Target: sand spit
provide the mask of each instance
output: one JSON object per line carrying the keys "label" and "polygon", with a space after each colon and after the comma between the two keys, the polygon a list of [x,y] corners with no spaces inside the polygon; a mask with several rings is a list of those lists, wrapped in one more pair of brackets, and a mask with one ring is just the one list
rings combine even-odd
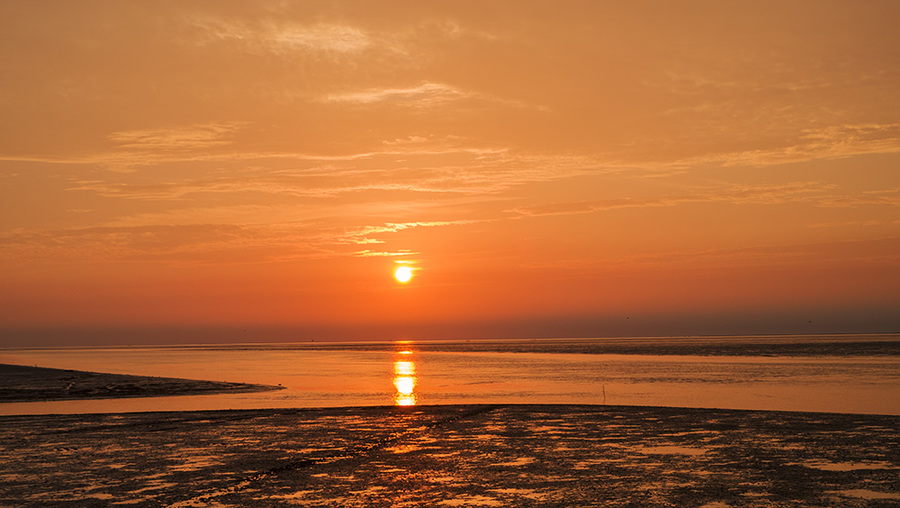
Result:
{"label": "sand spit", "polygon": [[741,507],[900,507],[900,417],[890,416],[603,406],[500,405],[472,406],[388,407],[0,417],[0,506],[170,506],[174,507],[281,506],[490,506]]}
{"label": "sand spit", "polygon": [[14,365],[0,364],[0,402],[12,402],[140,397],[149,397],[266,391],[280,389],[280,387],[249,384],[207,381],[157,377],[110,374]]}

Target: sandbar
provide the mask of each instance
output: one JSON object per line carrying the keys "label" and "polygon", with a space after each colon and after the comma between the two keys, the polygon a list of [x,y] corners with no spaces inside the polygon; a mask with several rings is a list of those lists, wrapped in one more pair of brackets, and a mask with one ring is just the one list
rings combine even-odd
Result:
{"label": "sandbar", "polygon": [[149,397],[227,393],[256,392],[281,389],[277,386],[158,377],[100,373],[17,365],[0,364],[0,402],[14,402]]}

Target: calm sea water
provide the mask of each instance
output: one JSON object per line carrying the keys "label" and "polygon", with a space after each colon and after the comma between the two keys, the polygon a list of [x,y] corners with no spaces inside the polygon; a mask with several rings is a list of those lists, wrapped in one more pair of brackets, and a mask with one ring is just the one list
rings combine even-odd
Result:
{"label": "calm sea water", "polygon": [[0,362],[101,372],[282,385],[284,390],[246,394],[0,404],[0,415],[29,414],[378,405],[497,403],[560,403],[638,405],[887,414],[900,414],[900,335],[855,335],[851,336],[825,336],[540,340],[462,342],[322,343],[209,346],[25,349],[0,349]]}

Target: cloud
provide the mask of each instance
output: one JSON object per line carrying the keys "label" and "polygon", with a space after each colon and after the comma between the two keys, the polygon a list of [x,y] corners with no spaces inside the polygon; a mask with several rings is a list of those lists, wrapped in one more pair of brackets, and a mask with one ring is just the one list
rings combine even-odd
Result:
{"label": "cloud", "polygon": [[255,52],[267,52],[277,54],[304,52],[324,52],[340,54],[354,54],[364,51],[373,45],[372,36],[358,27],[337,23],[321,23],[308,24],[270,19],[253,22],[216,18],[207,16],[195,18],[188,22],[201,30],[201,35],[198,40],[201,45],[206,45],[224,42],[238,42],[247,50]]}
{"label": "cloud", "polygon": [[358,257],[399,257],[401,256],[416,255],[420,253],[404,249],[397,251],[376,251],[366,250],[355,252],[354,255]]}
{"label": "cloud", "polygon": [[853,228],[870,227],[883,226],[891,224],[900,224],[900,219],[892,221],[878,220],[864,220],[866,221],[855,220],[815,223],[811,224],[807,227],[814,228]]}
{"label": "cloud", "polygon": [[865,191],[853,195],[833,196],[822,202],[822,206],[845,207],[864,205],[874,205],[900,207],[900,188],[894,188],[890,189]]}
{"label": "cloud", "polygon": [[345,53],[353,53],[363,51],[373,44],[370,37],[360,29],[348,26],[329,24],[319,24],[311,26],[290,26],[280,27],[270,32],[272,40],[282,47],[290,49],[298,48]]}
{"label": "cloud", "polygon": [[873,239],[828,241],[731,248],[718,248],[660,251],[609,257],[567,258],[523,262],[519,266],[530,269],[554,269],[587,273],[603,270],[669,268],[677,265],[681,269],[693,267],[704,271],[712,267],[741,269],[779,266],[805,269],[827,265],[853,264],[860,266],[867,264],[897,267],[900,263],[900,237],[886,237]]}
{"label": "cloud", "polygon": [[708,156],[709,160],[717,160],[725,166],[766,166],[822,159],[840,158],[859,155],[900,153],[900,123],[888,124],[854,124],[830,126],[812,129],[804,129],[796,144],[776,148],[753,150]]}
{"label": "cloud", "polygon": [[384,243],[380,240],[371,238],[374,235],[380,235],[394,233],[410,229],[419,228],[441,227],[470,224],[485,222],[489,222],[491,219],[481,219],[477,220],[428,221],[398,223],[387,223],[377,226],[364,226],[350,230],[336,237],[335,241],[342,243],[358,244],[362,245],[376,243]]}
{"label": "cloud", "polygon": [[424,83],[414,87],[398,88],[371,89],[366,91],[331,94],[327,95],[322,99],[326,102],[331,102],[357,104],[389,103],[393,105],[399,105],[410,104],[432,106],[473,96],[452,86],[440,83]]}
{"label": "cloud", "polygon": [[[232,216],[229,223],[167,223],[176,212],[169,214],[148,214],[118,219],[109,225],[79,228],[36,230],[15,230],[0,232],[0,261],[10,267],[33,263],[77,263],[87,261],[91,264],[127,261],[144,261],[199,264],[236,264],[274,262],[341,256],[361,257],[417,255],[411,250],[352,250],[355,246],[386,244],[380,237],[416,228],[444,227],[484,222],[480,220],[425,221],[348,226],[343,222],[303,219],[288,221],[288,214],[282,209],[278,222],[260,223],[239,223]],[[222,213],[187,208],[183,213],[202,220],[204,212],[209,219],[222,218]],[[241,213],[247,221],[261,218],[260,210],[246,207]]]}
{"label": "cloud", "polygon": [[522,101],[465,89],[444,83],[426,82],[416,86],[385,88],[372,88],[365,90],[330,94],[323,96],[320,100],[326,103],[356,105],[362,106],[369,105],[383,105],[395,107],[415,107],[430,108],[444,106],[452,102],[467,101],[476,101],[482,105],[492,104],[511,108],[541,111],[548,111],[548,108],[542,105],[527,103]]}
{"label": "cloud", "polygon": [[[603,171],[595,159],[574,155],[546,155],[515,152],[505,148],[467,145],[465,139],[430,139],[423,136],[413,136],[403,139],[386,141],[380,150],[339,155],[318,155],[282,152],[223,152],[134,150],[108,154],[92,161],[120,173],[118,177],[77,179],[67,190],[93,192],[106,197],[145,200],[175,200],[206,195],[249,192],[296,197],[327,198],[344,194],[389,191],[395,193],[425,193],[433,195],[479,195],[496,194],[525,183],[555,180],[583,173]],[[131,134],[123,138],[146,141],[146,145],[171,144],[186,146],[190,143],[213,144],[217,138],[211,135],[207,139],[198,134],[179,137],[174,130],[157,134],[144,132]],[[161,167],[174,162],[182,163],[189,178],[147,180],[147,171],[134,172],[138,166]]]}
{"label": "cloud", "polygon": [[117,144],[120,148],[151,151],[168,151],[177,150],[182,151],[201,150],[229,144],[229,138],[246,123],[240,122],[227,122],[223,123],[209,123],[166,129],[154,129],[121,131],[110,134],[108,138]]}
{"label": "cloud", "polygon": [[838,260],[860,263],[869,262],[881,264],[885,263],[896,265],[900,260],[900,238],[888,238],[842,240],[826,242],[818,242],[788,245],[777,245],[762,247],[748,247],[736,249],[715,249],[683,254],[683,262],[690,260],[701,266],[708,263],[743,265],[759,265],[763,263],[770,265],[792,265],[815,266],[829,263]]}
{"label": "cloud", "polygon": [[231,192],[248,191],[259,186],[259,182],[237,179],[200,179],[148,184],[141,184],[122,182],[111,182],[107,180],[82,180],[67,189],[71,191],[91,191],[105,197],[112,197],[145,200],[177,200],[192,194],[231,193]]}
{"label": "cloud", "polygon": [[295,174],[274,172],[260,173],[244,176],[193,179],[149,184],[126,182],[112,182],[108,180],[80,180],[66,190],[73,191],[88,191],[107,197],[152,201],[159,201],[193,199],[216,194],[258,193],[263,194],[313,198],[331,198],[339,195],[372,191],[382,191],[437,194],[479,192],[480,188],[444,182],[441,176],[415,170],[406,171],[394,170],[363,172],[349,168],[334,168],[330,171],[323,167],[322,171],[312,172],[299,171]]}
{"label": "cloud", "polygon": [[32,231],[16,230],[0,234],[0,243],[3,247],[4,255],[12,261],[26,261],[52,260],[60,262],[64,260],[74,261],[88,259],[93,263],[123,259],[154,258],[174,258],[187,253],[207,252],[222,249],[224,245],[233,244],[250,233],[239,225],[211,224],[190,224],[186,225],[159,225],[132,227],[93,227]]}
{"label": "cloud", "polygon": [[561,203],[556,203],[514,208],[507,211],[518,215],[532,217],[541,216],[586,214],[626,208],[647,208],[670,207],[686,204],[699,203],[725,202],[733,204],[778,204],[790,202],[809,202],[824,203],[832,196],[824,193],[835,189],[836,186],[814,182],[795,182],[779,185],[757,186],[735,185],[717,189],[710,189],[692,194],[662,196],[644,199],[633,199],[629,198]]}

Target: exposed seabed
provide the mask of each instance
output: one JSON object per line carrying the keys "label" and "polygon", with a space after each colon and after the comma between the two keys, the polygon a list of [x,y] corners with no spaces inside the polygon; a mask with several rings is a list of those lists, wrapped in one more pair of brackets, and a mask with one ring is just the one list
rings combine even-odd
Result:
{"label": "exposed seabed", "polygon": [[421,506],[692,506],[696,507],[899,506],[900,498],[900,416],[609,406],[478,405],[138,413],[120,414],[14,416],[0,417],[0,505],[29,506]]}

